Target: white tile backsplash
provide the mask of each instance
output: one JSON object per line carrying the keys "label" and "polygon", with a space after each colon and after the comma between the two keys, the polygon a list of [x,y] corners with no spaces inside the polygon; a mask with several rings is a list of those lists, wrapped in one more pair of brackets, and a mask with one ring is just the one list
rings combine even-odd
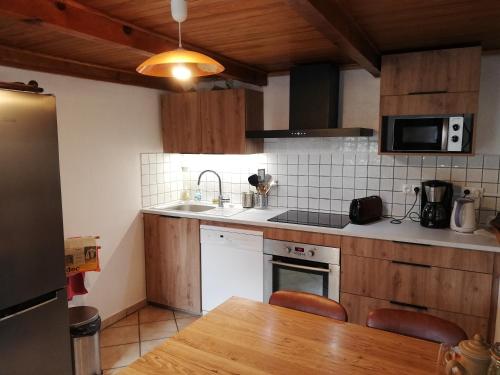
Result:
{"label": "white tile backsplash", "polygon": [[[208,155],[140,154],[142,195],[142,207],[179,200],[183,191],[187,191],[192,199],[197,189],[197,178],[204,169],[213,169],[220,174],[223,184],[223,194],[235,203],[241,203],[241,193],[253,189],[248,183],[248,176],[257,172],[257,168],[263,168],[279,182],[271,191],[269,201],[270,206],[347,213],[351,199],[371,195],[380,195],[384,203],[384,212],[389,215],[402,216],[413,204],[414,196],[401,193],[403,184],[420,184],[422,180],[437,179],[452,181],[455,185],[475,187],[483,187],[489,196],[484,198],[481,204],[480,218],[489,218],[500,206],[500,200],[497,196],[500,192],[500,155],[477,155],[472,157],[424,156],[403,156],[377,155],[378,146],[375,138],[275,139],[265,141],[265,153],[254,155]],[[203,200],[210,201],[218,196],[218,184],[215,175],[207,173],[202,177],[200,187]]]}

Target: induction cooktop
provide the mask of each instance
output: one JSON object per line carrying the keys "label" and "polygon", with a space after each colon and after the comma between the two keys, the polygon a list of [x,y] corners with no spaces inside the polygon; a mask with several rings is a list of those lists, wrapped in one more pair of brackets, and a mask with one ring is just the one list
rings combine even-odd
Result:
{"label": "induction cooktop", "polygon": [[290,210],[267,220],[271,222],[276,222],[297,224],[315,226],[328,227],[342,229],[350,222],[348,215],[326,213],[309,211]]}

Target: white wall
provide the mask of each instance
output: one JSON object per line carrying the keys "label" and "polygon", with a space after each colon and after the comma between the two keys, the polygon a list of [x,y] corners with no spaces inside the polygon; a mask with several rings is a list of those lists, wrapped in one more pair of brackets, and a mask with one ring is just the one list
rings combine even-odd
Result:
{"label": "white wall", "polygon": [[290,80],[289,75],[278,76],[268,77],[268,85],[264,87],[264,128],[267,130],[280,130],[289,128],[289,96]]}
{"label": "white wall", "polygon": [[476,152],[487,154],[489,153],[496,154],[500,153],[500,55],[488,55],[482,57],[481,66],[480,97],[479,104],[479,110],[476,145]]}
{"label": "white wall", "polygon": [[100,273],[91,272],[87,274],[88,295],[73,299],[78,304],[88,304],[97,307],[103,319],[145,298],[145,286],[142,220],[140,216],[141,198],[140,152],[162,152],[159,97],[160,92],[155,90],[16,69],[0,66],[0,81],[28,81],[34,78],[45,91],[56,95],[64,224],[65,237],[97,234],[101,236],[100,243],[102,247],[100,258],[102,269]]}

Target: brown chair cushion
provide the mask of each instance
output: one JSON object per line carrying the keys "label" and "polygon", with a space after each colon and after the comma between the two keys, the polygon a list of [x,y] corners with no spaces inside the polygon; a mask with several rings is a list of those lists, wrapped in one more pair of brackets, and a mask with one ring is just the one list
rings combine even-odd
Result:
{"label": "brown chair cushion", "polygon": [[269,303],[275,305],[309,313],[323,316],[342,321],[347,321],[347,313],[343,306],[335,301],[322,296],[319,296],[314,294],[301,292],[287,291],[282,290],[273,293],[270,298]]}
{"label": "brown chair cushion", "polygon": [[438,343],[444,343],[453,345],[457,345],[460,341],[467,339],[466,333],[457,325],[451,322],[431,315],[417,312],[393,309],[377,309],[368,314],[366,325],[369,327],[391,332]]}

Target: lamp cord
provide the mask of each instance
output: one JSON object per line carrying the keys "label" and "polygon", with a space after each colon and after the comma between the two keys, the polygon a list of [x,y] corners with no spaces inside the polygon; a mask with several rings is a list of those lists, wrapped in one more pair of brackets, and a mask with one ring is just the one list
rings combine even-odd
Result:
{"label": "lamp cord", "polygon": [[178,36],[179,44],[179,48],[182,48],[182,44],[181,29],[181,22],[178,22]]}

